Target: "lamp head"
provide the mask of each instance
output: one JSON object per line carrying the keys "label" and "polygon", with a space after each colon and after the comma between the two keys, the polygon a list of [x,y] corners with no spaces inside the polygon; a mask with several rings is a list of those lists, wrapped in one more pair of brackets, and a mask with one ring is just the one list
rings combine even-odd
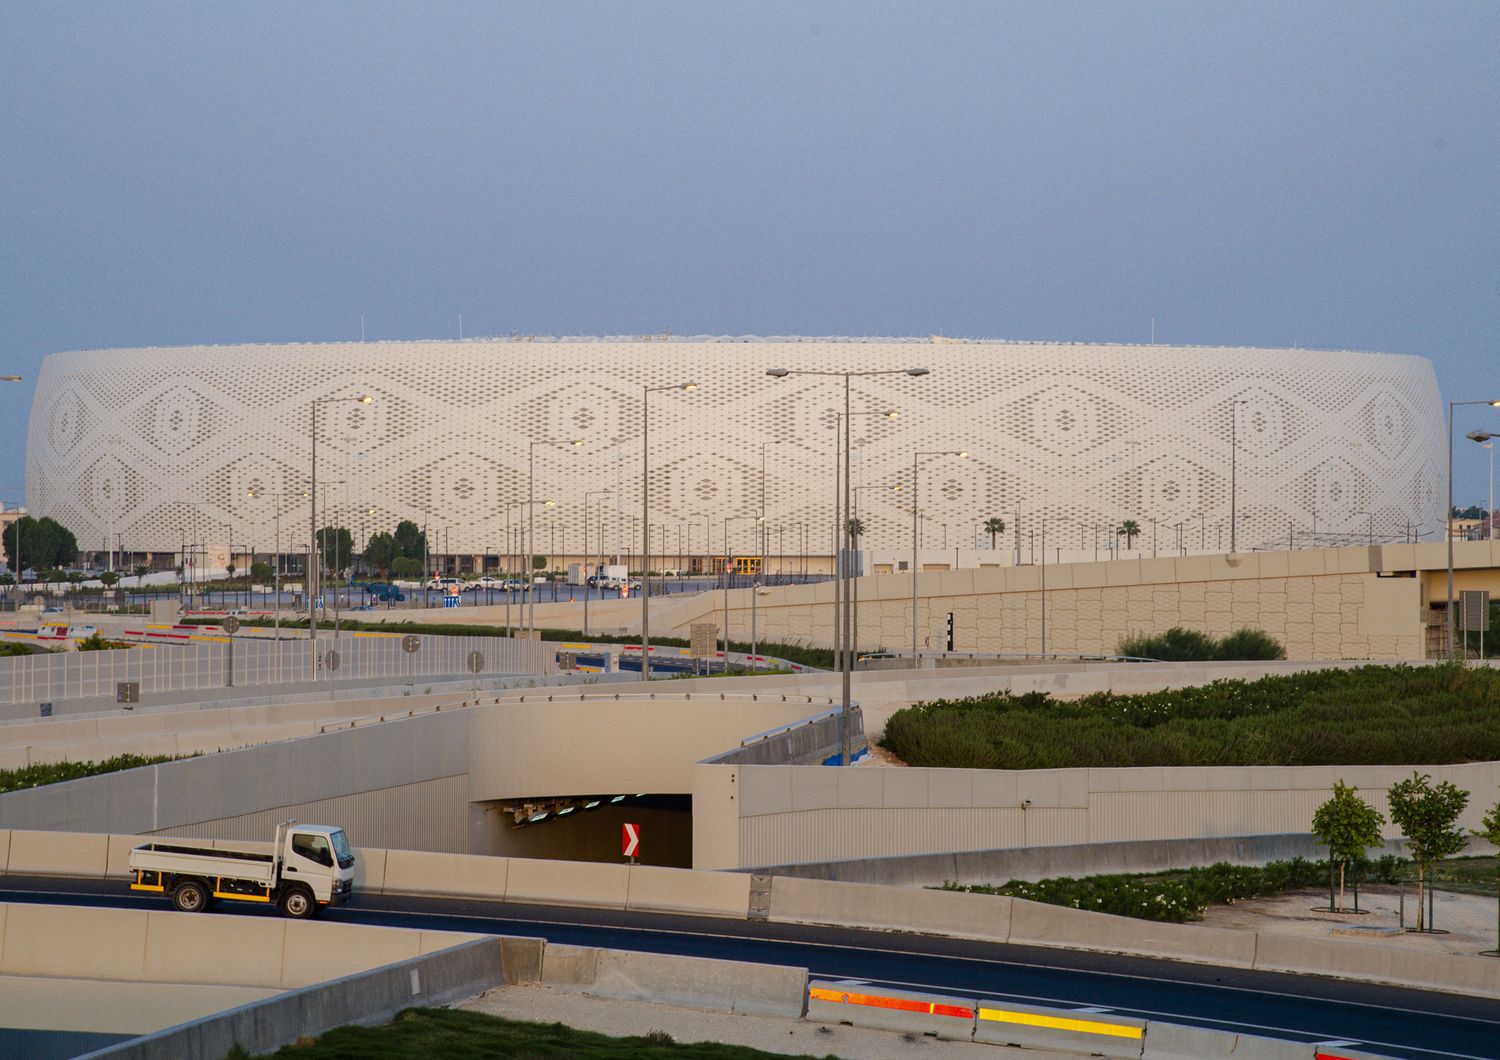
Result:
{"label": "lamp head", "polygon": [[[1489,400],[1488,404],[1493,407],[1500,407],[1500,399]],[[15,377],[18,379],[20,377]]]}
{"label": "lamp head", "polygon": [[579,439],[575,439],[570,443],[573,448],[578,448],[583,446],[584,444],[583,440]]}
{"label": "lamp head", "polygon": [[907,376],[916,377],[924,376],[930,373],[929,369],[921,367],[914,367],[906,370]]}
{"label": "lamp head", "polygon": [[896,410],[887,410],[882,414],[884,418],[891,419],[899,418],[900,413]]}
{"label": "lamp head", "polygon": [[356,399],[359,403],[367,405],[373,403],[374,399],[372,395],[366,394]]}
{"label": "lamp head", "polygon": [[685,391],[694,391],[699,388],[697,382],[690,382],[682,384],[681,389]]}
{"label": "lamp head", "polygon": [[1492,433],[1479,430],[1474,430],[1467,433],[1466,437],[1475,442],[1479,443],[1483,443],[1498,436]]}
{"label": "lamp head", "polygon": [[960,458],[967,458],[969,455],[968,451],[960,451],[955,454]]}
{"label": "lamp head", "polygon": [[783,378],[789,375],[790,371],[784,368],[772,368],[766,370],[766,375],[777,378]]}

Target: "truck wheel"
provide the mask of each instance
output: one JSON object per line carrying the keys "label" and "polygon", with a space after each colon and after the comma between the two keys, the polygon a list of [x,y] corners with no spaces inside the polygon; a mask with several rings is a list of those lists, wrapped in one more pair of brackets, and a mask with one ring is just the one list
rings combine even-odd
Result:
{"label": "truck wheel", "polygon": [[296,919],[309,919],[317,912],[317,905],[310,891],[301,886],[294,886],[284,890],[279,899],[279,909],[283,916]]}
{"label": "truck wheel", "polygon": [[208,893],[204,885],[195,880],[190,879],[179,882],[174,888],[171,895],[172,904],[176,910],[184,912],[201,912],[206,909],[208,900]]}

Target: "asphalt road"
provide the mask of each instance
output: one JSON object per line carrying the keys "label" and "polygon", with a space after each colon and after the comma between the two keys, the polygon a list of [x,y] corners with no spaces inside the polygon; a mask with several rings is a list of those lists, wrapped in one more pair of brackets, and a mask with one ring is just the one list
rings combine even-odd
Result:
{"label": "asphalt road", "polygon": [[[1438,1057],[1500,1060],[1500,1002],[1434,992],[1113,955],[858,930],[600,910],[457,900],[371,896],[324,915],[330,922],[545,937],[553,942],[806,967],[817,977],[907,985],[925,990],[1070,1007],[1095,1006],[1124,1014],[1301,1041],[1351,1043],[1379,1053],[1416,1060]],[[133,896],[121,882],[8,878],[0,882],[0,902],[37,901],[126,908],[167,907],[164,901]],[[264,917],[273,913],[221,903],[218,912]]]}

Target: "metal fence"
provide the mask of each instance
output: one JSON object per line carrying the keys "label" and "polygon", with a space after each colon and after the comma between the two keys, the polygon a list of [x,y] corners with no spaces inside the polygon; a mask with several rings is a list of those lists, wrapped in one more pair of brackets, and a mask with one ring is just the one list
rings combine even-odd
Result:
{"label": "metal fence", "polygon": [[316,656],[309,640],[236,638],[231,642],[184,645],[154,645],[142,648],[0,658],[0,705],[104,697],[114,700],[122,685],[137,684],[139,694],[274,685],[315,680],[348,681],[382,678],[399,679],[462,675],[546,674],[556,672],[556,647],[542,642],[496,637],[416,636],[418,651],[404,651],[402,636],[353,635],[334,638],[330,635],[318,639]]}

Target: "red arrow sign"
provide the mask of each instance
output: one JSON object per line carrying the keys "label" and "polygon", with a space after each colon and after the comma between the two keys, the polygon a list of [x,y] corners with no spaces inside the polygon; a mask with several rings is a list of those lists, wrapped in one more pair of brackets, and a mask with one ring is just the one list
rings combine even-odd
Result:
{"label": "red arrow sign", "polygon": [[622,856],[633,857],[637,854],[640,842],[639,825],[626,822],[623,826],[622,845]]}

